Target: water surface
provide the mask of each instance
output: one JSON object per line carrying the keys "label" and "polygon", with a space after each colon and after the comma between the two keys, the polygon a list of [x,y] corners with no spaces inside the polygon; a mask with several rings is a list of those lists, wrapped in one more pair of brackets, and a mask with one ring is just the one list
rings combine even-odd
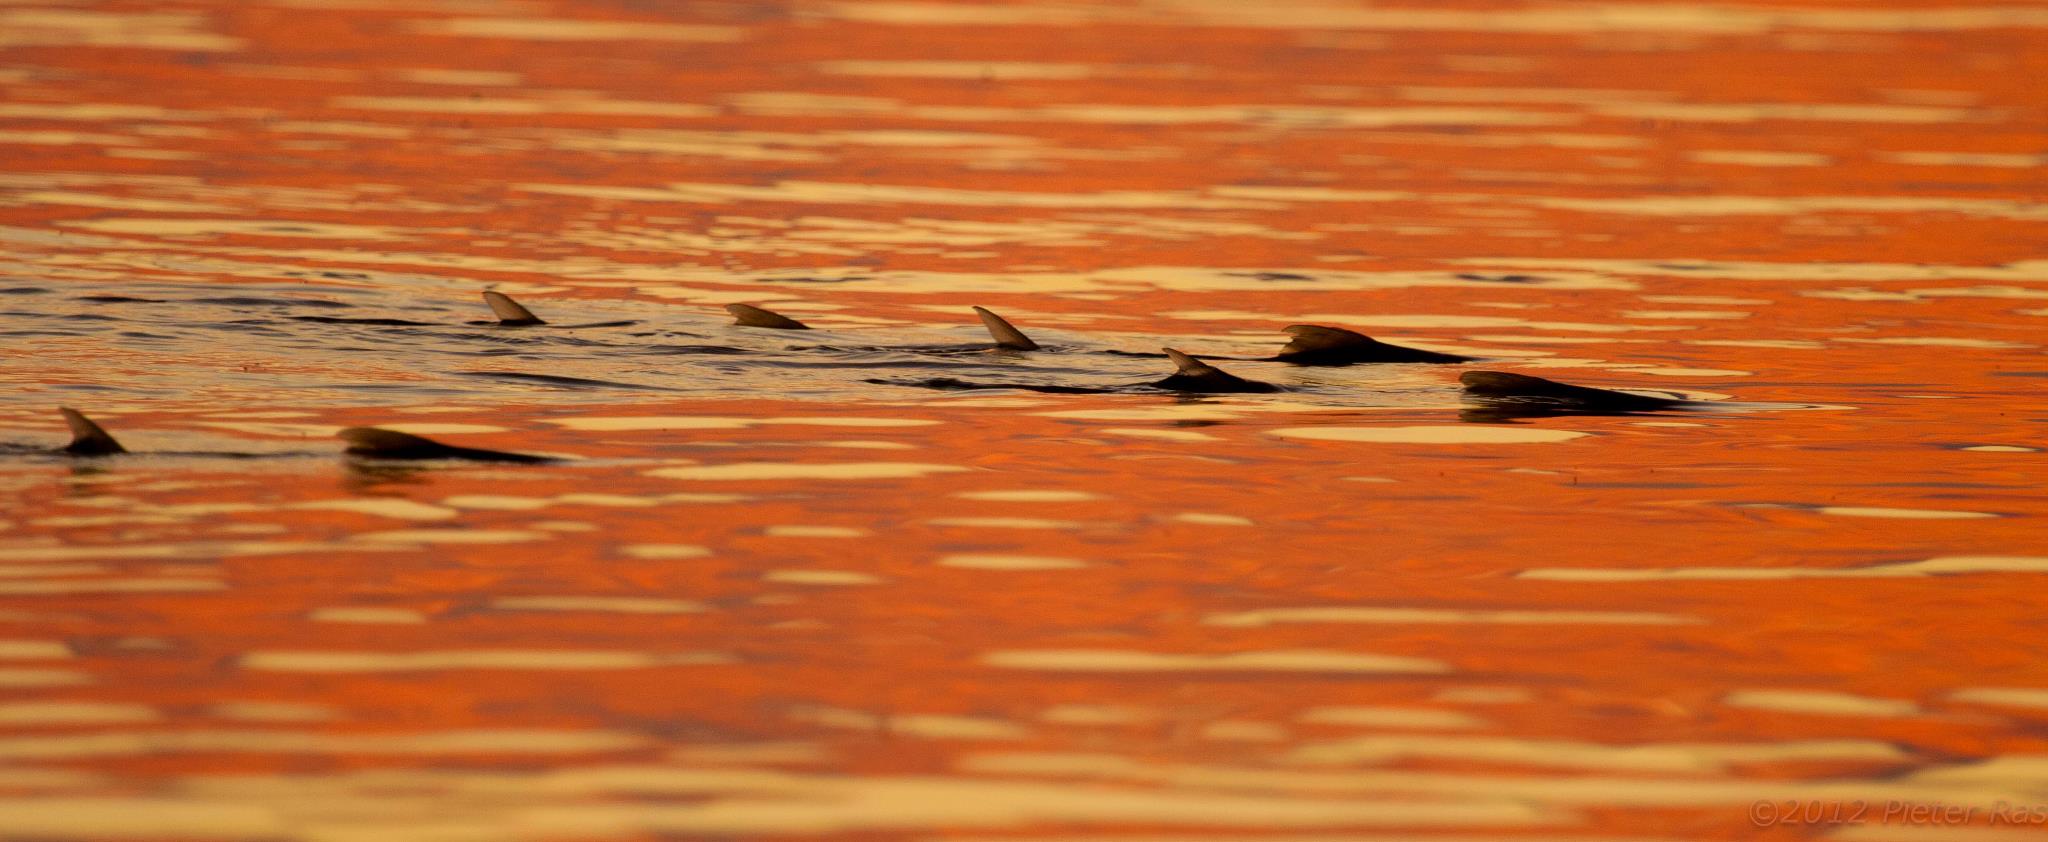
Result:
{"label": "water surface", "polygon": [[[1001,839],[2007,839],[1996,805],[2048,805],[2048,661],[2042,657],[2044,334],[2042,35],[2048,8],[2023,4],[1358,6],[1287,2],[667,4],[331,1],[26,3],[0,5],[0,646],[0,837],[449,840],[686,838]],[[1129,389],[1169,373],[1157,349],[1263,358],[1300,322],[1328,323],[1542,377],[1692,395],[1732,411],[1498,420],[1463,411],[1455,364],[1328,368],[1223,362],[1283,393],[1189,398]],[[351,464],[331,433],[363,423],[569,460],[544,466]],[[99,418],[135,456],[63,459],[59,404]],[[1050,350],[988,354],[970,304],[1001,311]],[[1841,828],[1751,812],[1757,801],[1871,805]],[[734,329],[721,306],[767,305],[816,327],[803,333]],[[517,295],[550,326],[486,325],[481,289]],[[1888,804],[1978,806],[1967,827],[1885,819]],[[1107,389],[1099,394],[920,388],[930,379]]]}

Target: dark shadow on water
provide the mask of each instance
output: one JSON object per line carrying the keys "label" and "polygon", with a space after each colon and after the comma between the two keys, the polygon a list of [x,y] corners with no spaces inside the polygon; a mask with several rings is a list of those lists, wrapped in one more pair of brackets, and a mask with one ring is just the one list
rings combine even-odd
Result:
{"label": "dark shadow on water", "polygon": [[322,316],[292,316],[287,317],[295,321],[329,324],[339,324],[380,326],[432,327],[433,323],[387,318],[353,318]]}
{"label": "dark shadow on water", "polygon": [[426,479],[423,475],[430,469],[426,466],[388,461],[343,458],[344,472],[342,487],[352,494],[363,494],[394,486],[416,486],[425,484]]}
{"label": "dark shadow on water", "polygon": [[1461,422],[1487,424],[1521,424],[1524,420],[1576,416],[1600,416],[1615,417],[1665,415],[1674,413],[1663,411],[1602,410],[1530,403],[1506,402],[1473,402],[1459,409],[1458,417]]}
{"label": "dark shadow on water", "polygon": [[534,384],[566,389],[623,389],[653,391],[681,391],[665,387],[641,384],[522,372],[459,371],[454,373],[461,376],[486,379],[493,379]]}
{"label": "dark shadow on water", "polygon": [[907,380],[894,380],[875,378],[863,379],[865,383],[949,391],[1013,390],[1052,394],[1112,394],[1129,392],[1127,388],[1103,388],[1020,383],[980,383],[951,378],[939,377]]}

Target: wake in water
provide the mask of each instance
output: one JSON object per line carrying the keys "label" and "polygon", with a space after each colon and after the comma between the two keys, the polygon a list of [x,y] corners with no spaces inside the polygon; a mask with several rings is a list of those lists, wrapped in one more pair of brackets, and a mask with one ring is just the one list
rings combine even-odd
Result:
{"label": "wake in water", "polygon": [[[108,327],[80,325],[80,319],[113,326],[114,342],[160,350],[166,346],[206,345],[216,358],[197,388],[220,388],[224,379],[241,389],[274,387],[275,379],[262,377],[267,356],[290,356],[297,389],[353,402],[399,390],[451,395],[473,391],[464,381],[613,399],[632,394],[746,395],[767,392],[840,401],[870,396],[856,384],[896,386],[943,391],[1014,390],[1046,394],[1295,394],[1339,408],[1355,406],[1362,392],[1395,405],[1444,401],[1448,392],[1433,380],[1411,393],[1387,392],[1384,378],[1243,377],[1173,349],[1155,352],[1109,347],[1085,341],[1041,342],[987,308],[974,307],[988,341],[881,345],[850,334],[816,330],[795,319],[754,305],[728,304],[734,325],[707,342],[709,330],[645,330],[640,319],[601,319],[555,324],[504,293],[487,291],[483,295],[494,321],[339,313],[360,305],[293,294],[234,296],[88,296],[70,299],[113,310],[63,314],[19,309],[15,326],[0,335],[107,335]],[[1291,324],[1287,344],[1271,356],[1211,356],[1213,360],[1286,365],[1275,374],[1359,366],[1465,364],[1474,358],[1384,343],[1343,327]],[[1661,411],[1686,408],[1682,401],[1565,400],[1548,391],[1514,395],[1499,386],[1471,388],[1464,393],[1494,416],[1533,417],[1544,412],[1599,413]],[[436,357],[499,361],[490,367],[431,365]],[[350,376],[365,366],[388,373],[373,387]],[[775,340],[799,332],[826,341],[793,345]],[[1176,371],[1161,380],[1149,360],[1170,360]],[[401,365],[389,351],[396,344],[405,349]],[[240,335],[230,341],[209,335],[221,330]],[[47,293],[39,290],[18,292],[26,299]],[[218,318],[223,307],[240,318]]]}
{"label": "wake in water", "polygon": [[[351,427],[339,430],[335,435],[348,444],[342,453],[348,456],[379,460],[416,461],[451,460],[532,464],[541,464],[559,461],[555,457],[455,446],[412,434],[373,427]],[[101,425],[74,409],[66,407],[59,409],[72,435],[70,442],[59,448],[40,448],[30,445],[10,444],[0,448],[3,453],[57,455],[86,458],[109,457],[130,454],[129,450]],[[168,451],[154,455],[211,458],[257,458],[304,455],[293,453],[252,453],[225,451]]]}
{"label": "wake in water", "polygon": [[[523,330],[516,337],[535,341],[541,353],[513,353],[554,363],[578,357],[565,349],[632,354],[765,356],[769,359],[747,361],[767,367],[973,369],[991,367],[1053,373],[1025,362],[1034,354],[1090,354],[1099,359],[1138,359],[1152,356],[1073,346],[1043,346],[1000,315],[981,307],[973,308],[994,343],[917,346],[804,346],[776,352],[733,345],[650,345],[576,336],[572,342],[549,343],[550,335],[522,332],[545,327],[560,330],[630,327],[640,322],[626,319],[555,327],[507,295],[489,290],[483,297],[498,321],[476,323]],[[1688,410],[1709,405],[1674,393],[1644,393],[1580,386],[1506,372],[1475,370],[1460,375],[1465,403],[1459,418],[1486,424],[1563,415],[1628,415]],[[1046,394],[1271,394],[1296,390],[1274,383],[1241,377],[1172,347],[1161,351],[1176,369],[1164,379],[1096,385],[1004,379],[976,380],[952,375],[900,378],[866,377],[858,382],[944,391],[1014,390]],[[1296,324],[1286,329],[1292,340],[1272,358],[1231,358],[1321,368],[1379,363],[1467,363],[1471,358],[1391,345],[1343,328]],[[455,446],[404,433],[369,426],[340,430],[348,455],[373,459],[481,461],[539,463],[554,461],[549,457]],[[565,374],[494,370],[456,370],[450,374],[469,379],[567,391],[667,393],[694,391],[676,386]],[[442,353],[464,353],[458,348],[482,338],[503,342],[507,337],[477,337],[439,332],[442,324],[401,319],[289,315],[286,320],[327,324],[434,329],[410,332],[413,338],[439,338]],[[62,409],[74,439],[57,453],[87,457],[113,456],[128,452],[110,433],[75,410]],[[736,326],[781,331],[811,331],[803,323],[757,306],[729,304]],[[187,300],[241,308],[299,306],[300,300],[244,297]],[[79,299],[108,304],[168,303],[164,300],[113,296],[89,296]],[[1089,369],[1062,369],[1067,374],[1100,374]],[[495,348],[467,353],[496,356],[504,352]],[[347,307],[337,302],[321,302],[310,306]],[[247,458],[257,454],[206,454]],[[987,359],[979,365],[967,354]]]}

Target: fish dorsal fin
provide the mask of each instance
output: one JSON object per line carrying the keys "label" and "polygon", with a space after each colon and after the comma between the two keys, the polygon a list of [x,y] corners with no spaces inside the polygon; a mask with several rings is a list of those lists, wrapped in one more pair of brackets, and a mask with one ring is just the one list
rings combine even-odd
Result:
{"label": "fish dorsal fin", "polygon": [[526,308],[504,294],[493,291],[486,291],[482,293],[484,299],[498,318],[501,325],[516,326],[546,324]]}
{"label": "fish dorsal fin", "polygon": [[340,430],[335,435],[349,443],[345,454],[382,459],[417,460],[458,459],[483,462],[546,463],[556,461],[554,457],[454,446],[412,434],[375,427],[353,427]]}
{"label": "fish dorsal fin", "polygon": [[1290,325],[1282,330],[1293,338],[1277,355],[1283,359],[1290,356],[1319,354],[1370,347],[1381,344],[1371,338],[1351,330],[1325,326],[1323,325]]}
{"label": "fish dorsal fin", "polygon": [[1270,383],[1247,380],[1228,373],[1175,349],[1164,348],[1165,355],[1178,367],[1176,373],[1151,385],[1156,388],[1189,393],[1268,393],[1282,390]]}
{"label": "fish dorsal fin", "polygon": [[1176,375],[1188,377],[1211,377],[1226,373],[1210,365],[1173,348],[1163,348],[1164,352],[1177,368]]}
{"label": "fish dorsal fin", "polygon": [[1355,331],[1330,326],[1298,324],[1283,328],[1293,339],[1272,359],[1290,364],[1313,366],[1370,363],[1447,363],[1468,361],[1469,357],[1385,343]]}
{"label": "fish dorsal fin", "polygon": [[1496,371],[1481,370],[1464,372],[1459,378],[1468,393],[1484,398],[1505,399],[1535,399],[1564,402],[1587,407],[1629,410],[1655,409],[1686,404],[1686,400],[1679,397],[1660,397],[1600,388],[1574,385],[1530,376]]}
{"label": "fish dorsal fin", "polygon": [[747,304],[733,303],[725,306],[726,310],[736,318],[735,325],[763,328],[795,330],[809,329],[807,325],[777,313]]}
{"label": "fish dorsal fin", "polygon": [[1573,388],[1557,382],[1535,377],[1498,371],[1477,370],[1464,372],[1460,377],[1460,383],[1468,389],[1476,393],[1509,395],[1540,394],[1557,391],[1560,387]]}
{"label": "fish dorsal fin", "polygon": [[1000,348],[1024,351],[1040,350],[1040,346],[1002,317],[989,310],[975,305],[973,309]]}
{"label": "fish dorsal fin", "polygon": [[346,452],[357,455],[376,456],[392,456],[400,458],[417,458],[417,454],[444,449],[448,446],[423,437],[396,431],[372,427],[352,427],[339,430],[335,435],[350,444]]}
{"label": "fish dorsal fin", "polygon": [[60,408],[60,412],[66,421],[73,436],[72,441],[64,448],[64,452],[76,455],[105,455],[127,453],[126,449],[99,425],[75,410],[68,408]]}

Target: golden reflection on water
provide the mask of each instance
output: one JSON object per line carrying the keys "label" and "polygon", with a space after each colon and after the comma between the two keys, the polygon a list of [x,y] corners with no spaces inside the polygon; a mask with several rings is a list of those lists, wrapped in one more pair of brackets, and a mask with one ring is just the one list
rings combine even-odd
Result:
{"label": "golden reflection on water", "polygon": [[[2024,5],[1544,4],[802,2],[784,7],[458,0],[260,0],[246,4],[21,2],[0,14],[0,578],[0,837],[495,841],[683,836],[1011,840],[1829,838],[2007,838],[1993,807],[2048,804],[2048,660],[2038,656],[2043,378],[2039,59],[2048,10]],[[1326,323],[1512,370],[1704,401],[1681,415],[1521,417],[1465,413],[1454,364],[1295,368],[1270,360],[1293,323]],[[563,460],[547,466],[344,462],[334,431],[362,424]],[[1970,825],[1756,826],[1756,801],[1976,806]],[[1205,397],[1159,394],[1170,346],[1285,391]],[[135,453],[64,459],[59,404],[86,410]],[[1003,312],[1045,350],[993,352],[971,305]],[[786,310],[813,331],[736,329],[723,304]],[[499,326],[476,295],[513,294],[549,324]],[[928,388],[935,379],[1090,392]]]}

